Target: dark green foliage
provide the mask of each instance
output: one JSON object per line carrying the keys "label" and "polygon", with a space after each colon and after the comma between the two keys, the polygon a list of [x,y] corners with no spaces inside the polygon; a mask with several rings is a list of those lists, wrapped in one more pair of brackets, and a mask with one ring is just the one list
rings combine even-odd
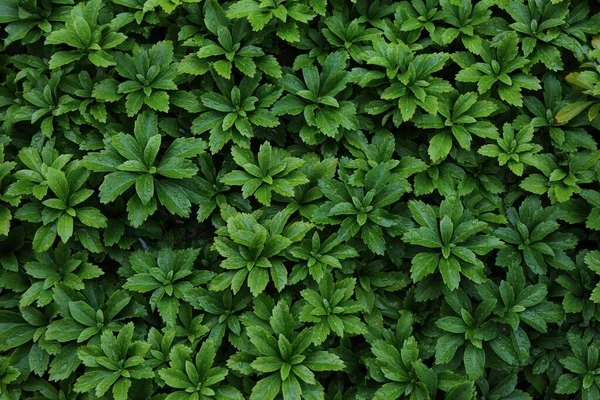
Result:
{"label": "dark green foliage", "polygon": [[589,0],[0,0],[0,400],[395,400],[526,400],[600,400],[600,5]]}

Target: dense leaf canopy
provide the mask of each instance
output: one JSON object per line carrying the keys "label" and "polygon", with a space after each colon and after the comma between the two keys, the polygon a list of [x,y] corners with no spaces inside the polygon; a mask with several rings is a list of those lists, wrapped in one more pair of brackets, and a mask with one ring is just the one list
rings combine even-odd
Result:
{"label": "dense leaf canopy", "polygon": [[600,400],[600,4],[589,0],[0,0],[0,400],[395,400],[526,400]]}

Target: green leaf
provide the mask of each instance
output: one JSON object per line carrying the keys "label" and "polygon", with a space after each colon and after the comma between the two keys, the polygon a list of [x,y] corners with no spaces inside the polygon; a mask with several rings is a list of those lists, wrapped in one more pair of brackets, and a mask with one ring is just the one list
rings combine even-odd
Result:
{"label": "green leaf", "polygon": [[454,357],[459,347],[465,342],[464,335],[456,334],[446,334],[439,338],[435,347],[435,355],[436,363],[444,364],[450,362]]}
{"label": "green leaf", "polygon": [[452,135],[448,132],[441,132],[434,135],[429,144],[428,153],[431,158],[433,162],[437,162],[446,158],[452,148]]}
{"label": "green leaf", "polygon": [[181,186],[164,180],[156,180],[155,185],[159,201],[163,205],[172,213],[186,218],[190,213],[191,205],[186,193]]}
{"label": "green leaf", "polygon": [[260,380],[256,384],[253,388],[251,393],[250,400],[273,400],[277,395],[280,391],[281,386],[281,382],[279,374],[273,374],[269,376]]}

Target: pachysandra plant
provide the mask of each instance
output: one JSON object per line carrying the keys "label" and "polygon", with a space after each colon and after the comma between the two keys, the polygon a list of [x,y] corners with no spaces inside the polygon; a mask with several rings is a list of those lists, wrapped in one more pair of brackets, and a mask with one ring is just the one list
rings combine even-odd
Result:
{"label": "pachysandra plant", "polygon": [[338,51],[327,56],[320,69],[315,66],[308,66],[302,69],[303,80],[291,74],[286,74],[279,82],[288,94],[282,97],[273,107],[272,111],[277,115],[287,114],[297,116],[295,121],[302,126],[299,133],[302,140],[308,144],[315,144],[321,142],[327,137],[338,137],[341,128],[348,129],[354,129],[358,127],[355,104],[344,99],[348,93],[350,74],[346,69],[347,61],[345,56]]}
{"label": "pachysandra plant", "polygon": [[211,70],[226,79],[230,78],[234,69],[249,77],[253,77],[258,69],[270,76],[277,78],[281,78],[281,67],[273,55],[267,54],[259,47],[253,44],[253,34],[247,21],[243,19],[234,22],[226,17],[225,12],[216,0],[205,1],[204,10],[204,24],[211,37],[200,38],[200,42],[192,46],[200,48],[196,53],[187,55],[179,65],[179,72],[194,75],[202,75]]}
{"label": "pachysandra plant", "polygon": [[335,234],[330,236],[323,242],[318,232],[314,232],[310,239],[306,239],[299,243],[295,246],[290,248],[289,253],[297,262],[292,271],[290,279],[292,284],[307,278],[308,274],[318,283],[332,272],[334,268],[342,269],[341,261],[347,259],[358,257],[359,254],[355,248],[351,246],[343,244],[341,239]]}
{"label": "pachysandra plant", "polygon": [[484,268],[483,262],[476,256],[482,256],[495,249],[503,247],[503,243],[496,237],[484,234],[487,227],[486,223],[474,217],[470,211],[465,210],[460,200],[455,197],[444,199],[437,210],[431,206],[420,201],[412,200],[408,205],[413,218],[420,226],[411,229],[403,235],[403,240],[410,244],[432,249],[428,252],[420,252],[412,258],[411,275],[414,282],[419,282],[437,271],[441,274],[444,284],[451,290],[458,289],[462,275],[476,283],[485,283]]}
{"label": "pachysandra plant", "polygon": [[488,117],[498,110],[498,105],[491,101],[479,99],[476,93],[472,92],[462,94],[450,92],[443,95],[442,99],[438,103],[438,114],[419,114],[414,119],[415,123],[419,128],[432,129],[439,131],[431,139],[428,151],[432,161],[437,162],[444,159],[450,152],[453,146],[455,140],[460,147],[466,150],[470,150],[473,136],[489,139],[498,139],[498,131],[494,124],[482,118]]}
{"label": "pachysandra plant", "polygon": [[497,158],[500,166],[506,165],[515,175],[522,176],[526,165],[534,165],[536,160],[533,156],[538,153],[544,148],[540,145],[532,142],[534,135],[534,126],[530,124],[524,127],[516,133],[513,125],[507,123],[503,125],[502,137],[496,138],[498,144],[486,144],[477,151],[484,156]]}
{"label": "pachysandra plant", "polygon": [[366,364],[369,371],[377,382],[383,383],[376,391],[373,398],[377,400],[407,398],[412,399],[425,398],[432,398],[437,394],[438,386],[438,377],[436,372],[424,364],[419,352],[418,344],[415,338],[411,336],[413,319],[409,312],[400,314],[395,332],[389,331],[383,331],[380,337],[375,336],[369,339],[371,350],[375,358],[367,360]]}
{"label": "pachysandra plant", "polygon": [[252,301],[253,297],[249,294],[247,290],[242,290],[234,295],[231,290],[225,290],[221,292],[212,292],[199,287],[186,291],[185,296],[186,301],[195,308],[204,312],[206,316],[204,323],[210,329],[209,338],[215,341],[216,345],[220,345],[228,332],[234,335],[240,335],[242,329],[240,321],[240,316],[242,312]]}
{"label": "pachysandra plant", "polygon": [[247,328],[250,342],[255,349],[248,349],[248,356],[243,352],[236,353],[228,362],[231,368],[238,370],[239,359],[247,359],[251,362],[249,371],[262,373],[267,375],[258,381],[254,387],[250,396],[251,400],[274,400],[280,392],[284,400],[290,400],[303,398],[310,399],[318,399],[323,397],[323,388],[315,378],[315,372],[326,371],[338,371],[344,369],[344,362],[336,355],[327,351],[315,351],[311,345],[312,341],[312,330],[307,328],[297,331],[294,320],[286,303],[280,302],[274,307],[269,323],[271,331],[259,326]]}
{"label": "pachysandra plant", "polygon": [[92,64],[98,67],[108,67],[116,64],[115,58],[109,51],[124,42],[128,38],[122,33],[113,31],[110,23],[99,24],[100,12],[104,4],[102,0],[91,0],[86,3],[80,3],[71,9],[70,15],[66,17],[65,26],[61,29],[52,30],[45,40],[45,44],[56,45],[65,44],[70,47],[77,49],[75,50],[59,51],[54,53],[50,59],[49,65],[52,70],[74,62],[86,56]]}
{"label": "pachysandra plant", "polygon": [[386,164],[379,164],[365,175],[364,187],[353,187],[348,182],[349,178],[342,170],[338,170],[343,182],[332,179],[324,179],[319,182],[319,187],[328,200],[313,214],[312,221],[317,224],[326,224],[339,225],[338,235],[345,240],[360,234],[362,240],[370,250],[377,254],[384,254],[386,244],[384,232],[392,236],[400,235],[408,224],[407,218],[386,210],[388,206],[399,199],[408,190],[406,181],[397,174],[392,174]]}
{"label": "pachysandra plant", "polygon": [[[559,323],[563,318],[563,312],[559,305],[546,300],[548,289],[546,285],[541,283],[525,287],[525,275],[522,266],[511,266],[508,270],[506,280],[502,280],[499,285],[487,280],[485,285],[479,285],[478,289],[483,298],[496,298],[497,306],[493,313],[497,315],[497,320],[511,326],[515,332],[523,322],[541,333],[546,333],[548,329],[547,323]],[[520,335],[524,333],[519,330]]]}
{"label": "pachysandra plant", "polygon": [[521,204],[518,209],[512,207],[508,209],[507,214],[508,226],[497,229],[495,234],[506,243],[506,247],[500,250],[497,255],[496,264],[501,266],[508,267],[522,263],[534,273],[540,275],[546,273],[548,265],[558,269],[569,270],[574,268],[573,262],[566,251],[574,248],[577,242],[577,237],[569,232],[556,232],[560,227],[558,220],[558,210],[555,206],[543,207],[540,198],[535,196],[528,196]]}
{"label": "pachysandra plant", "polygon": [[193,177],[199,169],[189,159],[203,152],[206,144],[203,140],[192,138],[178,138],[172,141],[163,154],[159,155],[162,143],[162,136],[159,131],[157,117],[153,112],[147,111],[139,115],[135,122],[134,135],[120,132],[105,141],[105,149],[95,153],[89,153],[82,162],[88,170],[96,172],[106,172],[100,190],[100,203],[111,203],[133,186],[135,191],[127,203],[128,218],[133,227],[138,227],[162,205],[171,213],[182,216],[188,216],[192,207],[185,187],[180,184],[182,180]]}
{"label": "pachysandra plant", "polygon": [[528,113],[521,114],[514,123],[517,124],[530,124],[539,129],[540,128],[546,134],[550,136],[552,143],[556,148],[566,152],[573,152],[580,148],[591,150],[596,149],[596,142],[590,134],[573,119],[575,115],[563,120],[563,109],[568,112],[565,108],[568,103],[566,100],[567,92],[563,92],[560,80],[552,74],[547,74],[542,77],[543,87],[543,102],[537,96],[524,96],[523,103]]}
{"label": "pachysandra plant", "polygon": [[596,173],[591,169],[600,159],[600,151],[596,150],[592,151],[582,151],[575,157],[569,157],[559,160],[552,154],[542,154],[536,155],[533,159],[532,165],[539,170],[543,174],[535,173],[531,174],[521,182],[520,187],[529,192],[539,195],[547,194],[552,203],[563,203],[567,201],[576,193],[581,193],[582,189],[580,185],[590,183],[595,180]]}
{"label": "pachysandra plant", "polygon": [[518,71],[528,65],[531,61],[524,57],[519,55],[518,37],[513,30],[500,37],[497,41],[490,44],[483,42],[480,55],[484,62],[478,62],[472,54],[466,52],[454,54],[453,60],[463,69],[456,75],[456,81],[476,83],[478,92],[482,94],[489,92],[494,88],[500,98],[508,104],[519,108],[522,104],[522,89],[536,90],[541,89],[539,78],[526,73]]}
{"label": "pachysandra plant", "polygon": [[211,152],[215,153],[221,150],[225,144],[230,141],[243,148],[249,148],[251,139],[255,136],[254,129],[267,128],[273,128],[279,125],[279,120],[270,108],[282,94],[282,89],[270,84],[264,84],[258,87],[263,74],[257,73],[254,78],[243,77],[238,87],[231,82],[215,75],[214,79],[217,87],[221,93],[209,92],[202,95],[201,100],[207,111],[202,113],[193,121],[192,132],[198,135],[210,130],[209,144]]}
{"label": "pachysandra plant", "polygon": [[302,1],[292,0],[277,0],[268,2],[252,0],[241,0],[228,7],[226,13],[227,17],[231,19],[246,18],[251,25],[254,31],[261,31],[273,21],[275,22],[275,29],[277,36],[286,41],[291,42],[298,42],[300,39],[300,33],[298,28],[298,24],[305,24],[312,20],[316,15],[309,5]]}
{"label": "pachysandra plant", "polygon": [[159,373],[161,377],[173,391],[166,399],[190,400],[199,398],[210,399],[224,399],[239,400],[243,399],[241,393],[233,387],[221,384],[228,372],[227,368],[219,367],[212,367],[216,354],[215,343],[209,339],[203,343],[196,355],[192,359],[193,350],[184,345],[178,345],[173,348],[170,354],[170,367],[161,369]]}
{"label": "pachysandra plant", "polygon": [[366,104],[365,108],[368,113],[373,115],[384,114],[384,122],[391,118],[393,123],[396,127],[412,118],[418,108],[434,116],[438,111],[438,95],[452,90],[452,86],[446,80],[432,75],[442,70],[450,56],[445,53],[415,54],[405,43],[389,43],[383,39],[373,40],[373,50],[367,50],[363,56],[368,64],[374,65],[385,69],[385,72],[375,69],[365,73],[361,70],[355,70],[357,75],[355,79],[360,86],[365,87],[375,83],[382,84],[383,89],[380,93],[381,100],[374,100]]}
{"label": "pachysandra plant", "polygon": [[220,273],[211,282],[210,286],[212,290],[221,290],[230,287],[236,294],[245,282],[254,296],[261,294],[271,281],[279,292],[287,285],[288,273],[282,259],[283,251],[293,243],[301,240],[311,228],[311,224],[299,221],[288,224],[290,213],[284,210],[276,214],[269,220],[258,221],[253,214],[231,213],[227,219],[227,225],[223,229],[223,235],[215,238],[215,247],[219,253],[225,260],[220,264],[221,268],[231,271]]}
{"label": "pachysandra plant", "polygon": [[143,293],[152,292],[150,303],[152,310],[156,309],[166,325],[170,327],[175,325],[181,299],[184,299],[185,293],[196,286],[210,281],[214,274],[209,271],[194,270],[193,267],[199,251],[193,249],[175,250],[164,248],[155,256],[149,252],[136,252],[129,258],[134,274],[128,278],[123,287],[129,291]]}
{"label": "pachysandra plant", "polygon": [[149,349],[149,344],[138,340],[133,342],[134,328],[133,323],[129,323],[116,336],[108,332],[104,333],[101,338],[101,345],[89,345],[81,348],[78,352],[78,356],[86,367],[86,373],[79,377],[73,389],[78,393],[93,391],[100,397],[112,389],[112,394],[116,400],[126,400],[133,380],[147,379],[155,377],[153,370],[144,364],[144,357]]}
{"label": "pachysandra plant", "polygon": [[322,30],[322,34],[326,37],[327,41],[339,51],[346,54],[358,63],[363,63],[361,56],[366,47],[371,41],[381,37],[381,31],[373,28],[368,28],[363,25],[359,19],[349,20],[348,16],[340,12],[334,12],[334,15],[325,19],[324,21],[327,27]]}
{"label": "pachysandra plant", "polygon": [[237,186],[242,186],[242,192],[244,199],[252,196],[262,204],[270,205],[274,193],[287,197],[294,196],[294,187],[309,182],[299,168],[306,162],[299,158],[291,156],[285,150],[271,146],[270,142],[265,142],[260,148],[256,157],[250,150],[237,147],[232,148],[232,155],[234,160],[243,170],[236,169],[223,176],[220,181],[226,185]]}
{"label": "pachysandra plant", "polygon": [[471,0],[458,2],[450,0],[440,0],[440,4],[442,8],[442,13],[443,21],[451,26],[442,30],[438,30],[439,34],[434,37],[437,41],[445,45],[459,39],[464,46],[471,52],[476,54],[480,52],[483,39],[483,35],[485,23],[489,20],[492,13],[490,9],[492,5],[492,1],[479,1],[474,4]]}
{"label": "pachysandra plant", "polygon": [[318,284],[318,291],[311,289],[306,289],[301,292],[301,296],[306,302],[301,311],[299,319],[303,322],[313,323],[313,343],[318,345],[324,342],[330,334],[334,333],[343,338],[345,334],[353,335],[365,333],[367,327],[355,314],[362,310],[362,304],[352,298],[356,282],[354,278],[348,278],[334,282],[332,275],[327,274]]}
{"label": "pachysandra plant", "polygon": [[88,255],[84,252],[80,252],[75,254],[71,254],[71,250],[63,243],[59,243],[52,252],[37,253],[37,261],[28,262],[23,267],[31,277],[36,279],[23,295],[20,300],[20,307],[28,306],[35,302],[39,306],[44,306],[48,304],[53,300],[54,288],[62,284],[74,290],[81,290],[85,289],[84,280],[93,279],[98,277],[104,274],[102,270],[88,261]]}
{"label": "pachysandra plant", "polygon": [[131,55],[124,53],[115,53],[116,65],[114,70],[126,81],[122,82],[112,79],[103,81],[93,89],[95,97],[102,100],[114,101],[115,89],[118,94],[125,96],[126,100],[125,104],[128,116],[135,116],[145,104],[153,110],[168,112],[170,100],[169,92],[178,89],[173,80],[177,72],[177,65],[173,61],[173,44],[169,41],[161,41],[147,50],[135,44]]}
{"label": "pachysandra plant", "polygon": [[48,250],[53,244],[58,236],[64,244],[76,233],[79,240],[89,251],[99,252],[102,246],[99,242],[99,235],[97,229],[106,227],[106,218],[98,208],[86,206],[82,204],[91,197],[94,191],[90,189],[82,188],[90,174],[77,163],[72,163],[63,171],[49,166],[45,170],[46,185],[51,190],[45,194],[46,199],[41,202],[29,203],[20,208],[15,216],[22,220],[35,223],[42,224],[36,232],[32,243],[34,251],[41,252]]}

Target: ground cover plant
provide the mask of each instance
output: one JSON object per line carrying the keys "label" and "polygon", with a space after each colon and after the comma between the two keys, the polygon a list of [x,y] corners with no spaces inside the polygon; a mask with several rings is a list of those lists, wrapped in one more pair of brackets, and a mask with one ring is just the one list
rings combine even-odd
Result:
{"label": "ground cover plant", "polygon": [[600,3],[585,0],[0,0],[0,400],[30,399],[65,400],[346,400],[472,400],[600,400]]}

